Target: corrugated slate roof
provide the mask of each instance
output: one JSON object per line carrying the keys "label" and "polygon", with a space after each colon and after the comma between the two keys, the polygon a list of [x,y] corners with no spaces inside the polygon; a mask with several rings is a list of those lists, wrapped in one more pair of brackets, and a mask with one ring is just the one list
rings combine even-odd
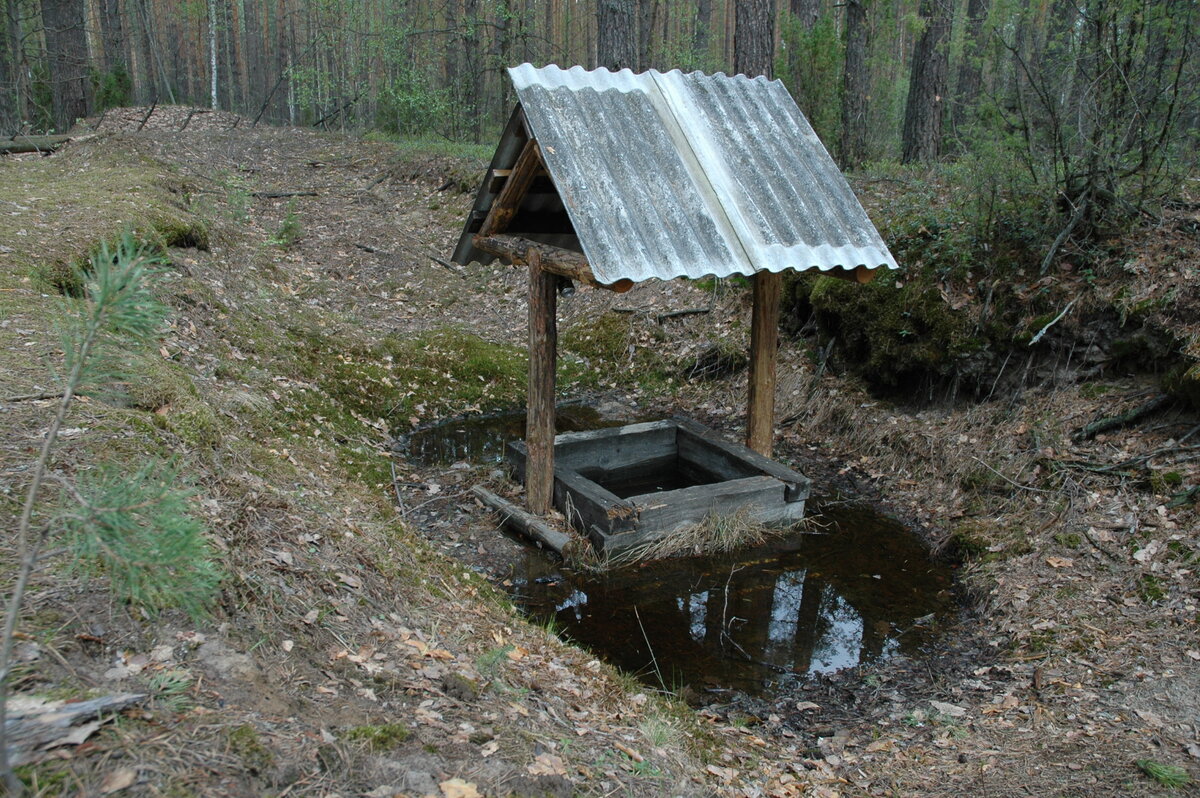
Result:
{"label": "corrugated slate roof", "polygon": [[[600,282],[728,275],[788,270],[898,267],[846,181],[781,82],[759,77],[649,72],[640,74],[525,64],[509,70],[530,134],[536,139],[555,188],[593,273]],[[490,257],[471,247],[470,236],[496,195],[486,180],[454,257],[459,262]],[[494,158],[493,169],[510,167],[520,149],[518,115],[514,115]],[[534,205],[546,206],[545,195],[524,207],[532,219]],[[519,218],[509,232],[520,234]]]}

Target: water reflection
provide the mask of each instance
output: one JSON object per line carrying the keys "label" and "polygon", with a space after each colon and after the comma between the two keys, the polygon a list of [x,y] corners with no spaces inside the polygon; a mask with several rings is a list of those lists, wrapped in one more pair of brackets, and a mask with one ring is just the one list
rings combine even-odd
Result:
{"label": "water reflection", "polygon": [[833,671],[904,652],[912,654],[931,639],[936,619],[953,611],[950,569],[930,561],[921,545],[898,524],[870,513],[842,511],[826,515],[833,523],[825,535],[796,537],[737,557],[696,558],[661,561],[621,569],[601,577],[554,571],[555,565],[533,553],[527,575],[516,585],[517,598],[533,616],[554,621],[565,635],[654,684],[733,687],[750,693],[773,689],[782,681]]}

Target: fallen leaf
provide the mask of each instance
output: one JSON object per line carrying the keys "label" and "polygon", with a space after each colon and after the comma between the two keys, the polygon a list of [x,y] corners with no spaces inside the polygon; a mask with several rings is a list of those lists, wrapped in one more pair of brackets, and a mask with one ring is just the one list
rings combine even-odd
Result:
{"label": "fallen leaf", "polygon": [[562,776],[567,773],[564,761],[561,757],[547,753],[542,753],[537,756],[532,764],[527,767],[527,771],[532,775],[557,775]]}
{"label": "fallen leaf", "polygon": [[808,701],[801,701],[796,703],[796,709],[799,711],[820,710],[820,706],[814,702]]}
{"label": "fallen leaf", "polygon": [[105,795],[110,794],[127,788],[131,786],[135,783],[137,776],[136,771],[132,768],[120,768],[106,774],[100,785],[100,794]]}
{"label": "fallen leaf", "polygon": [[459,778],[452,778],[439,784],[442,793],[445,798],[481,798],[476,786],[474,783],[467,782]]}
{"label": "fallen leaf", "polygon": [[288,639],[283,641],[281,645],[285,652],[291,652],[295,645],[293,640]]}
{"label": "fallen leaf", "polygon": [[1054,568],[1063,568],[1072,567],[1075,561],[1071,558],[1050,556],[1046,558],[1047,564]]}
{"label": "fallen leaf", "polygon": [[353,575],[342,572],[338,572],[337,575],[341,582],[353,588],[357,589],[361,588],[363,584],[361,580]]}

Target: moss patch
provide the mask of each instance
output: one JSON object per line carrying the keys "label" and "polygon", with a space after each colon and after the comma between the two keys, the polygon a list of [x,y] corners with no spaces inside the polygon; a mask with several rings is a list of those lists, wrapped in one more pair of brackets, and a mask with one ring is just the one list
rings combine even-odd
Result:
{"label": "moss patch", "polygon": [[189,210],[186,186],[161,163],[143,157],[120,155],[112,148],[93,148],[82,143],[48,159],[0,161],[0,197],[16,198],[17,213],[0,214],[0,237],[7,249],[0,272],[0,288],[29,283],[43,290],[68,291],[73,281],[75,268],[87,259],[98,241],[115,239],[126,229],[134,229],[142,239],[164,246],[207,247],[208,235],[206,224]]}

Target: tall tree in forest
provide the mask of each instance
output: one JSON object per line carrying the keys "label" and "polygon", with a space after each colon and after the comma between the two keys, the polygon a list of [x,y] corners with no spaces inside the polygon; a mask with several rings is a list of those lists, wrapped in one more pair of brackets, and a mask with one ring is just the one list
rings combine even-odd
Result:
{"label": "tall tree in forest", "polygon": [[42,0],[42,19],[46,44],[46,58],[52,94],[54,126],[59,131],[68,130],[77,118],[87,116],[91,109],[91,92],[85,23],[86,11],[86,0]]}
{"label": "tall tree in forest", "polygon": [[956,131],[968,125],[976,113],[982,83],[984,42],[983,37],[984,25],[989,12],[989,0],[968,0],[966,11],[966,25],[964,36],[962,56],[958,67],[952,119]]}
{"label": "tall tree in forest", "polygon": [[911,66],[910,81],[902,134],[902,163],[933,162],[940,154],[942,119],[948,68],[947,44],[952,23],[953,7],[948,0],[921,0],[919,12],[924,28],[914,48]]}
{"label": "tall tree in forest", "polygon": [[216,0],[208,0],[208,26],[207,30],[208,46],[208,56],[210,84],[210,108],[215,109],[219,108],[218,97],[218,85],[217,12],[217,5]]}
{"label": "tall tree in forest", "polygon": [[692,46],[694,63],[706,69],[709,61],[709,50],[711,34],[713,5],[711,0],[699,0],[695,5],[695,18],[693,31]]}
{"label": "tall tree in forest", "polygon": [[11,45],[5,29],[0,29],[0,34],[4,34],[0,39],[0,137],[12,136],[17,130],[19,121],[18,102],[15,77],[17,73],[17,52]]}
{"label": "tall tree in forest", "polygon": [[635,0],[597,0],[597,50],[596,65],[615,71],[625,68],[638,70],[638,41],[635,12]]}
{"label": "tall tree in forest", "polygon": [[774,0],[738,0],[736,4],[734,32],[734,72],[750,76],[764,75],[770,78],[773,74],[775,5]]}
{"label": "tall tree in forest", "polygon": [[847,0],[845,8],[845,46],[841,111],[842,119],[839,153],[842,169],[853,169],[861,165],[866,158],[867,102],[870,80],[867,62],[868,34],[866,0]]}

